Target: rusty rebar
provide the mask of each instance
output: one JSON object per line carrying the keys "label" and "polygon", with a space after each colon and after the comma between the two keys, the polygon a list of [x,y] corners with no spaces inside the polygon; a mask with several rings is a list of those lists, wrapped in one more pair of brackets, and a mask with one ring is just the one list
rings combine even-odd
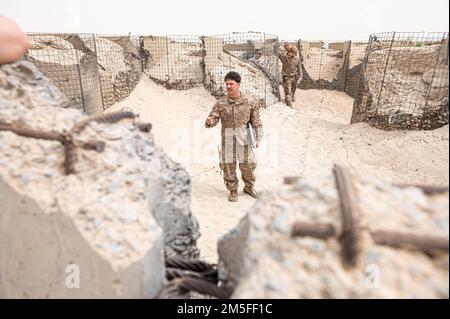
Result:
{"label": "rusty rebar", "polygon": [[203,272],[208,271],[212,269],[215,269],[215,266],[211,264],[198,260],[183,259],[178,257],[167,257],[165,263],[166,267],[171,268],[176,268],[185,270],[189,270],[197,272]]}
{"label": "rusty rebar", "polygon": [[415,250],[419,250],[426,253],[443,252],[449,252],[449,238],[443,237],[432,236],[424,235],[418,235],[409,233],[401,232],[393,232],[379,229],[377,230],[371,230],[370,232],[375,243],[396,248],[408,249]]}
{"label": "rusty rebar", "polygon": [[66,175],[74,174],[75,172],[75,163],[77,159],[76,147],[74,142],[71,136],[69,135],[68,135],[65,140],[63,144],[64,146],[64,152],[65,156],[64,161],[64,171]]}
{"label": "rusty rebar", "polygon": [[64,171],[66,175],[75,173],[75,163],[77,159],[76,148],[78,146],[88,150],[94,150],[102,153],[105,147],[105,142],[93,140],[85,142],[75,142],[71,133],[67,134],[38,130],[7,123],[0,121],[0,131],[10,131],[20,136],[54,141],[59,141],[64,147]]}
{"label": "rusty rebar", "polygon": [[304,222],[303,221],[294,223],[292,230],[292,237],[310,237],[322,239],[326,239],[336,237],[336,232],[335,228],[332,224],[326,223],[318,223]]}
{"label": "rusty rebar", "polygon": [[136,127],[138,127],[138,128],[141,132],[150,133],[152,128],[152,124],[150,123],[136,123]]}
{"label": "rusty rebar", "polygon": [[338,165],[334,165],[333,172],[335,177],[336,185],[339,197],[342,225],[342,232],[340,238],[343,264],[345,268],[351,268],[357,266],[357,259],[359,251],[359,236],[357,228],[357,223],[355,219],[354,204],[355,201],[354,196],[355,191],[351,182],[351,177],[346,170]]}
{"label": "rusty rebar", "polygon": [[75,142],[76,146],[79,146],[84,149],[89,150],[94,150],[100,153],[103,152],[106,146],[106,144],[104,141],[90,140],[91,141],[83,142]]}
{"label": "rusty rebar", "polygon": [[115,112],[112,112],[95,116],[92,117],[79,122],[75,124],[71,130],[71,133],[80,134],[88,124],[92,122],[103,123],[110,123],[110,124],[119,122],[120,121],[127,118],[132,119],[136,118],[136,114],[132,112],[128,111],[119,111]]}
{"label": "rusty rebar", "polygon": [[25,137],[29,137],[39,139],[49,140],[63,142],[64,140],[64,135],[60,133],[50,132],[43,131],[15,125],[13,124],[8,124],[0,121],[0,131],[10,131],[18,135]]}
{"label": "rusty rebar", "polygon": [[[421,251],[426,253],[447,252],[449,251],[449,240],[447,237],[439,236],[419,235],[405,232],[391,231],[379,229],[369,229],[368,231],[372,238],[375,244],[395,248]],[[296,222],[293,226],[292,231],[292,237],[308,237],[320,239],[337,238],[337,233],[335,227],[329,223]]]}
{"label": "rusty rebar", "polygon": [[402,188],[413,187],[421,189],[425,195],[431,195],[447,193],[449,192],[449,187],[447,186],[434,186],[428,185],[408,184],[400,184],[396,183],[395,186]]}
{"label": "rusty rebar", "polygon": [[300,180],[300,177],[296,176],[290,176],[288,177],[284,177],[283,184],[288,185],[292,185],[296,183]]}

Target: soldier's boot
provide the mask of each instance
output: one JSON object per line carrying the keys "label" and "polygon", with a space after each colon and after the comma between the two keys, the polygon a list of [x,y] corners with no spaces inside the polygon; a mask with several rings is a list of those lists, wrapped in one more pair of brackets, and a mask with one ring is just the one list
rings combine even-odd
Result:
{"label": "soldier's boot", "polygon": [[257,197],[257,193],[253,187],[249,187],[249,189],[246,185],[243,190],[243,192],[247,194],[256,199]]}
{"label": "soldier's boot", "polygon": [[285,97],[286,105],[291,106],[292,106],[292,100],[291,95],[286,95]]}
{"label": "soldier's boot", "polygon": [[256,179],[254,173],[255,168],[256,170],[256,162],[252,163],[240,163],[239,166],[240,169],[242,174],[242,178],[245,184],[243,191],[247,194],[254,198],[256,198],[257,194],[254,188],[255,181]]}
{"label": "soldier's boot", "polygon": [[229,192],[228,200],[231,202],[237,202],[238,200],[238,194],[237,190],[233,190]]}
{"label": "soldier's boot", "polygon": [[236,173],[236,162],[231,163],[227,163],[221,162],[219,165],[223,173],[223,179],[225,184],[228,191],[236,190],[238,187],[238,179]]}
{"label": "soldier's boot", "polygon": [[293,101],[291,102],[295,102],[295,94],[297,86],[296,87],[297,83],[295,80],[292,84],[291,92],[292,96],[291,100]]}

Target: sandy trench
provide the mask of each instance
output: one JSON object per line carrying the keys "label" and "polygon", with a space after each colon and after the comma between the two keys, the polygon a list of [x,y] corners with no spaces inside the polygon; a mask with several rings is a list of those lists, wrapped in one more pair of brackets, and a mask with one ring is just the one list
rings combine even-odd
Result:
{"label": "sandy trench", "polygon": [[[328,175],[334,163],[345,165],[358,174],[376,176],[399,183],[449,185],[449,132],[448,125],[432,131],[385,131],[374,128],[365,123],[349,125],[354,99],[342,92],[321,90],[297,90],[296,101],[292,109],[280,102],[261,111],[265,134],[261,145],[257,152],[256,187],[257,191],[268,190],[281,185],[285,176],[318,177]],[[156,141],[172,159],[180,163],[190,174],[192,182],[192,197],[191,208],[200,225],[201,236],[197,244],[201,251],[200,258],[213,263],[217,262],[217,240],[234,227],[256,201],[242,192],[243,183],[240,176],[238,203],[227,202],[227,193],[218,165],[219,125],[212,129],[204,129],[204,121],[216,100],[205,88],[199,87],[181,91],[166,89],[143,76],[135,89],[125,100],[114,105],[109,111],[119,110],[125,107],[139,113],[142,121],[150,121],[153,126],[152,131]]]}

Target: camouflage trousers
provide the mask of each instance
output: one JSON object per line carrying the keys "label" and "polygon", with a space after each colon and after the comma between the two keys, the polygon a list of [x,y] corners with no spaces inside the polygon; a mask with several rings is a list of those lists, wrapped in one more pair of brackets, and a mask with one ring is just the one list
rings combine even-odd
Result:
{"label": "camouflage trousers", "polygon": [[297,89],[297,84],[300,77],[299,75],[289,76],[283,75],[283,87],[285,95],[285,98],[286,102],[291,102],[294,97],[296,89]]}
{"label": "camouflage trousers", "polygon": [[253,188],[256,179],[253,171],[256,169],[256,159],[253,148],[248,145],[243,146],[236,143],[232,146],[232,151],[226,152],[227,149],[222,145],[220,168],[223,172],[223,179],[228,191],[238,190],[237,164],[239,161],[239,169],[241,172],[244,183],[246,188]]}

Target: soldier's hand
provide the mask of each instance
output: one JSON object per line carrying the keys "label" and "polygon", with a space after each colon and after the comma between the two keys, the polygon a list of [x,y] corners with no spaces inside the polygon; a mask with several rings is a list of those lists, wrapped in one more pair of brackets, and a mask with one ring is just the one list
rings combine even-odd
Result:
{"label": "soldier's hand", "polygon": [[206,121],[207,125],[210,126],[214,124],[214,118],[212,117],[208,117]]}
{"label": "soldier's hand", "polygon": [[259,141],[256,141],[255,148],[258,148],[259,146]]}

